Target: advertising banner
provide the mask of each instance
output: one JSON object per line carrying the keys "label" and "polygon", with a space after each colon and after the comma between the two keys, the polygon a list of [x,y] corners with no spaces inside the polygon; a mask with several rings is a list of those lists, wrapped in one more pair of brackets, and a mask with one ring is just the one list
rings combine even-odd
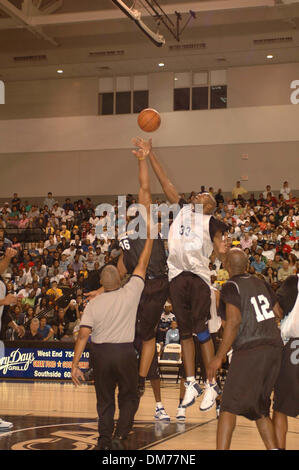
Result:
{"label": "advertising banner", "polygon": [[[54,348],[40,347],[32,348],[34,347],[23,347],[2,347],[0,357],[0,378],[44,379],[49,379],[64,380],[71,379],[71,369],[74,352],[73,346],[68,349],[59,348],[59,344]],[[89,351],[84,351],[79,364],[80,369],[85,370],[89,368]]]}

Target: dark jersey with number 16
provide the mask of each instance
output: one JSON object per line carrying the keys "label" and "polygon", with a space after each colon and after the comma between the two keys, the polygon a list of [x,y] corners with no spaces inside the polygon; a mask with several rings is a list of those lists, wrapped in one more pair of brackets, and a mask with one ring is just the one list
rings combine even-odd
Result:
{"label": "dark jersey with number 16", "polygon": [[[163,240],[159,237],[153,241],[153,246],[152,251],[149,263],[146,274],[147,279],[161,278],[167,275],[167,259]],[[139,238],[134,240],[128,236],[121,239],[119,243],[122,249],[123,253],[123,261],[126,268],[129,274],[132,274],[138,263],[139,258],[144,248],[146,240]]]}
{"label": "dark jersey with number 16", "polygon": [[275,294],[271,287],[264,281],[255,276],[244,274],[232,277],[222,288],[220,300],[220,315],[225,320],[225,316],[226,304],[231,304],[235,306],[240,310],[242,317],[242,321],[236,338],[232,346],[234,351],[264,345],[282,346],[282,342],[279,329],[276,323],[273,308],[277,301]]}

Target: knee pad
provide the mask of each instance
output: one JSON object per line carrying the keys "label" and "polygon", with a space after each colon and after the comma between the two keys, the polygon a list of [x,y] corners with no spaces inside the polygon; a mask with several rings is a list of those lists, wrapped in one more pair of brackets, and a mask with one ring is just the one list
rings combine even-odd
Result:
{"label": "knee pad", "polygon": [[202,344],[210,340],[211,337],[208,329],[204,331],[197,334],[197,337],[200,343]]}

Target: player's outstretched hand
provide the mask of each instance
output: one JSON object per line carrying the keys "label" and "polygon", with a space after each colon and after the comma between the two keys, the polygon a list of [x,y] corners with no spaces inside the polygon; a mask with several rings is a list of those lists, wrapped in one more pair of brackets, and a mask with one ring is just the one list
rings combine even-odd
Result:
{"label": "player's outstretched hand", "polygon": [[152,138],[147,141],[139,137],[136,138],[133,138],[132,141],[133,145],[139,149],[137,150],[133,150],[132,153],[139,159],[143,159],[147,157],[151,151],[152,149]]}
{"label": "player's outstretched hand", "polygon": [[2,305],[9,306],[9,305],[13,305],[17,303],[17,299],[16,295],[12,294],[8,294],[2,301]]}
{"label": "player's outstretched hand", "polygon": [[83,383],[81,382],[85,382],[85,378],[83,372],[77,367],[73,367],[71,372],[72,380],[75,386],[79,386]]}

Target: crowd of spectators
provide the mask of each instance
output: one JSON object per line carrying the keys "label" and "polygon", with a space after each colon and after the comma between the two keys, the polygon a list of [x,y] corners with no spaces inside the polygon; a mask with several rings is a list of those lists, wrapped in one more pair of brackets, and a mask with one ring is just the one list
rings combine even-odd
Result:
{"label": "crowd of spectators", "polygon": [[[0,209],[0,253],[10,246],[17,250],[17,256],[13,258],[9,267],[2,277],[6,284],[7,293],[15,293],[17,297],[17,304],[9,309],[8,315],[19,325],[26,326],[24,339],[55,340],[73,341],[75,336],[85,303],[84,293],[98,288],[101,269],[106,265],[111,263],[116,265],[120,251],[117,236],[119,227],[124,226],[127,222],[123,215],[118,215],[117,200],[113,216],[105,213],[98,218],[93,202],[88,198],[72,202],[68,197],[61,206],[49,192],[40,207],[21,200],[16,192],[10,203],[5,203]],[[298,200],[293,196],[288,184],[284,182],[280,191],[276,195],[269,185],[256,197],[254,193],[249,194],[237,181],[230,198],[225,199],[220,188],[216,193],[211,186],[208,191],[215,196],[217,207],[214,215],[228,225],[231,244],[242,248],[248,256],[248,272],[263,278],[276,290],[282,281],[290,275],[299,272],[299,221]],[[168,341],[176,341],[176,328],[175,319],[168,301],[157,331],[157,341],[162,344]],[[228,273],[218,260],[212,255],[210,261],[211,279],[214,286],[220,289],[222,284],[228,279]],[[35,229],[35,234],[39,233],[39,240],[21,243],[17,233],[25,229]],[[109,217],[114,217],[116,239],[109,239],[105,227]],[[4,338],[14,340],[14,332],[7,328],[4,321]],[[127,195],[127,206],[137,201],[131,195]],[[185,200],[190,201],[194,192],[182,196]],[[100,223],[103,227],[100,236],[96,229]],[[202,185],[201,192],[206,191]],[[165,246],[167,252],[167,240]]]}

